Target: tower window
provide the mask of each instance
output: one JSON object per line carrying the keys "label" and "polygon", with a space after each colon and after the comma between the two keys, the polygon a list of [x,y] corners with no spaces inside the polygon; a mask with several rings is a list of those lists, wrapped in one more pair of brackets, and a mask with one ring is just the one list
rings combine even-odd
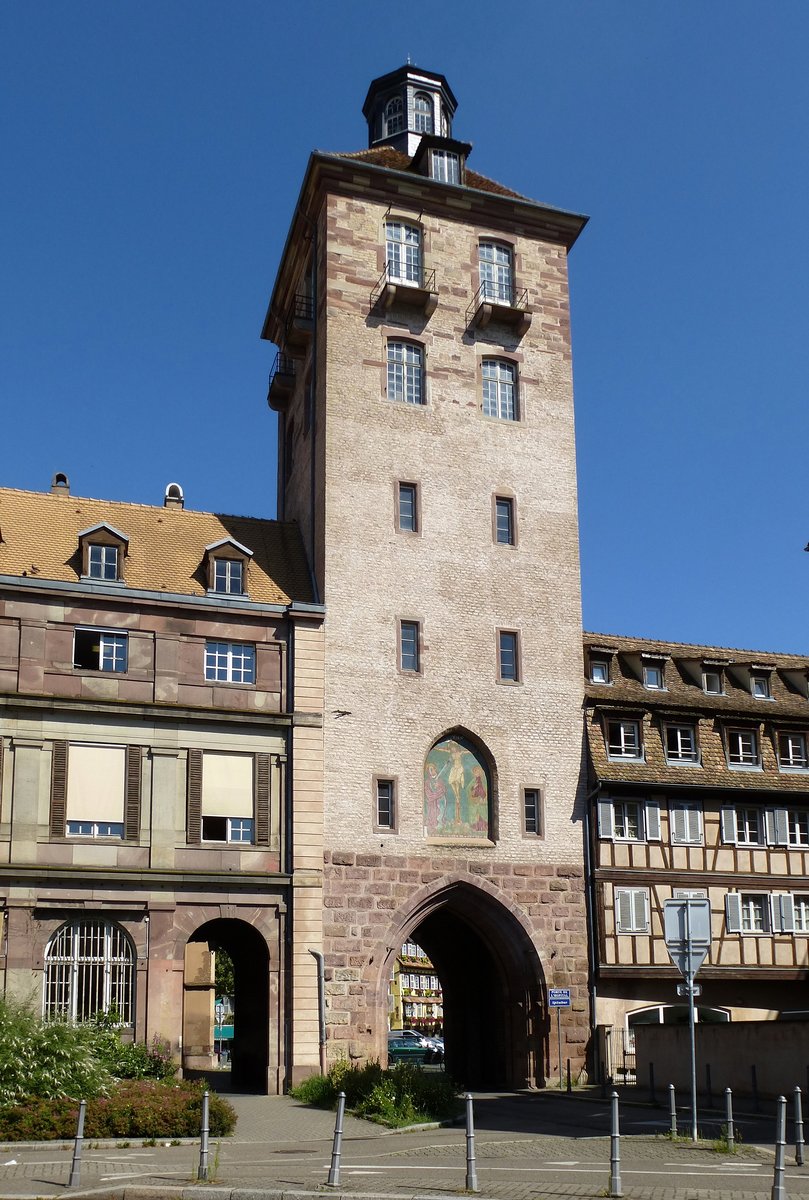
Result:
{"label": "tower window", "polygon": [[514,501],[511,497],[495,497],[495,539],[498,544],[509,545],[515,545]]}
{"label": "tower window", "polygon": [[418,622],[402,620],[400,624],[399,635],[399,653],[401,671],[416,673],[420,672],[420,626]]}
{"label": "tower window", "polygon": [[510,247],[496,242],[481,242],[479,249],[479,264],[482,299],[505,305],[511,305],[513,301],[513,284],[512,253]]}
{"label": "tower window", "polygon": [[415,483],[398,483],[398,527],[400,531],[413,533],[418,532],[418,489]]}
{"label": "tower window", "polygon": [[541,794],[538,788],[523,788],[524,823],[524,833],[542,836]]}
{"label": "tower window", "polygon": [[429,134],[433,134],[433,109],[431,97],[424,93],[416,93],[414,100],[414,124],[416,132]]}
{"label": "tower window", "polygon": [[390,778],[376,778],[376,801],[375,824],[378,829],[395,830],[395,789],[394,780]]}
{"label": "tower window", "polygon": [[519,647],[519,640],[517,632],[501,630],[498,634],[498,681],[514,683],[519,682],[520,678]]}
{"label": "tower window", "polygon": [[389,100],[384,111],[384,118],[385,136],[388,137],[401,132],[404,130],[404,116],[403,105],[401,97],[396,96]]}
{"label": "tower window", "polygon": [[390,281],[420,286],[422,279],[421,231],[419,227],[399,221],[386,221],[385,225],[387,274]]}
{"label": "tower window", "polygon": [[516,372],[513,364],[502,360],[494,359],[484,359],[482,364],[483,390],[482,408],[484,415],[510,421],[517,421]]}
{"label": "tower window", "polygon": [[387,345],[387,393],[389,399],[419,406],[424,403],[423,388],[423,349],[414,343],[394,341],[389,341]]}

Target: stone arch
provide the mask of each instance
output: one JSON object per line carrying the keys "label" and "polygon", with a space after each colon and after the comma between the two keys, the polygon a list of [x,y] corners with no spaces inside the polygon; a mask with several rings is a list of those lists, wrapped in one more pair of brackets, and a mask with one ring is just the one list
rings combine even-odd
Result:
{"label": "stone arch", "polygon": [[[489,881],[457,871],[420,888],[389,923],[378,963],[369,962],[366,983],[377,1013],[386,1012],[388,983],[395,957],[405,939],[418,940],[432,960],[443,983],[447,1069],[465,1088],[519,1088],[543,1086],[548,1034],[545,976],[530,921],[506,895]],[[385,1055],[384,1030],[377,1030],[377,1053]]]}
{"label": "stone arch", "polygon": [[423,803],[424,837],[429,838],[466,838],[488,841],[497,840],[497,771],[495,759],[486,743],[470,729],[457,725],[444,730],[426,746],[423,761]]}

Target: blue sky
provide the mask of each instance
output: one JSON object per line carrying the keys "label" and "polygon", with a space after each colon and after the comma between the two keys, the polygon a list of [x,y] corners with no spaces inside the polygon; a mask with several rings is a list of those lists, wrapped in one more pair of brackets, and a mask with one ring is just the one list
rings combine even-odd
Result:
{"label": "blue sky", "polygon": [[0,10],[3,185],[0,192],[2,430],[0,484],[45,490],[55,470],[67,472],[75,493],[159,504],[167,481],[179,480],[191,507],[274,516],[275,419],[264,401],[273,349],[258,338],[277,263],[310,148],[350,151],[366,144],[361,106],[370,79],[411,60],[447,76],[460,102],[454,132],[475,144],[471,166],[534,198],[592,216],[571,257],[585,626],[601,631],[808,653],[809,517],[806,489],[809,245],[806,211],[809,5],[783,0],[769,9],[750,0],[513,1],[502,29],[489,2],[446,0],[416,15],[363,0],[237,0],[10,2]]}

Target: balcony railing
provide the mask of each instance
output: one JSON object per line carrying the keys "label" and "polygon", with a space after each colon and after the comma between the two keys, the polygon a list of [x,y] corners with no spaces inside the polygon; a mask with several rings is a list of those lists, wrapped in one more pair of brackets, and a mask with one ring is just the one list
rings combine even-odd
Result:
{"label": "balcony railing", "polygon": [[311,339],[314,327],[314,305],[313,296],[301,293],[294,296],[286,318],[284,344],[285,352],[296,357],[301,357],[305,354]]}
{"label": "balcony railing", "polygon": [[270,407],[277,411],[285,407],[294,389],[295,382],[296,368],[294,359],[288,355],[279,351],[276,356],[269,375],[267,400]]}
{"label": "balcony railing", "polygon": [[527,288],[516,291],[512,285],[492,280],[486,280],[481,283],[466,312],[467,327],[485,328],[492,320],[515,328],[518,335],[522,336],[531,325],[532,313],[528,306],[528,293]]}
{"label": "balcony railing", "polygon": [[370,294],[370,310],[380,309],[387,311],[396,305],[413,308],[423,312],[427,318],[434,312],[438,301],[434,269],[424,272],[415,280],[405,279],[391,273],[391,264],[387,264]]}

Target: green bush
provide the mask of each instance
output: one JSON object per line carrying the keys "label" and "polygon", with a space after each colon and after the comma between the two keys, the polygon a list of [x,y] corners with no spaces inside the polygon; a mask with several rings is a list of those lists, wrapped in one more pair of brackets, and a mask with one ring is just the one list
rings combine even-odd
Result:
{"label": "green bush", "polygon": [[[84,1133],[86,1138],[155,1138],[164,1139],[199,1136],[204,1085],[188,1082],[169,1084],[148,1079],[121,1083],[110,1095],[88,1100]],[[76,1100],[63,1097],[52,1099],[41,1098],[0,1110],[0,1139],[11,1141],[31,1141],[72,1138],[76,1131],[78,1108]],[[211,1136],[223,1136],[232,1132],[237,1119],[231,1104],[213,1092],[209,1097],[209,1120]]]}
{"label": "green bush", "polygon": [[61,1096],[85,1097],[96,1096],[108,1091],[112,1083],[111,1073],[103,1061],[95,1041],[95,1031],[92,1025],[73,1025],[59,1021],[44,1023],[23,1005],[4,1001],[0,1005],[0,1107],[13,1104],[27,1097],[42,1097],[53,1098]]}
{"label": "green bush", "polygon": [[354,1066],[344,1059],[332,1066],[326,1076],[314,1075],[292,1090],[293,1098],[318,1107],[335,1108],[340,1090],[346,1093],[346,1107],[360,1116],[389,1126],[397,1126],[453,1118],[460,1110],[458,1090],[452,1081],[442,1074],[425,1072],[416,1064],[400,1063],[384,1071],[378,1062],[370,1062],[362,1066]]}

